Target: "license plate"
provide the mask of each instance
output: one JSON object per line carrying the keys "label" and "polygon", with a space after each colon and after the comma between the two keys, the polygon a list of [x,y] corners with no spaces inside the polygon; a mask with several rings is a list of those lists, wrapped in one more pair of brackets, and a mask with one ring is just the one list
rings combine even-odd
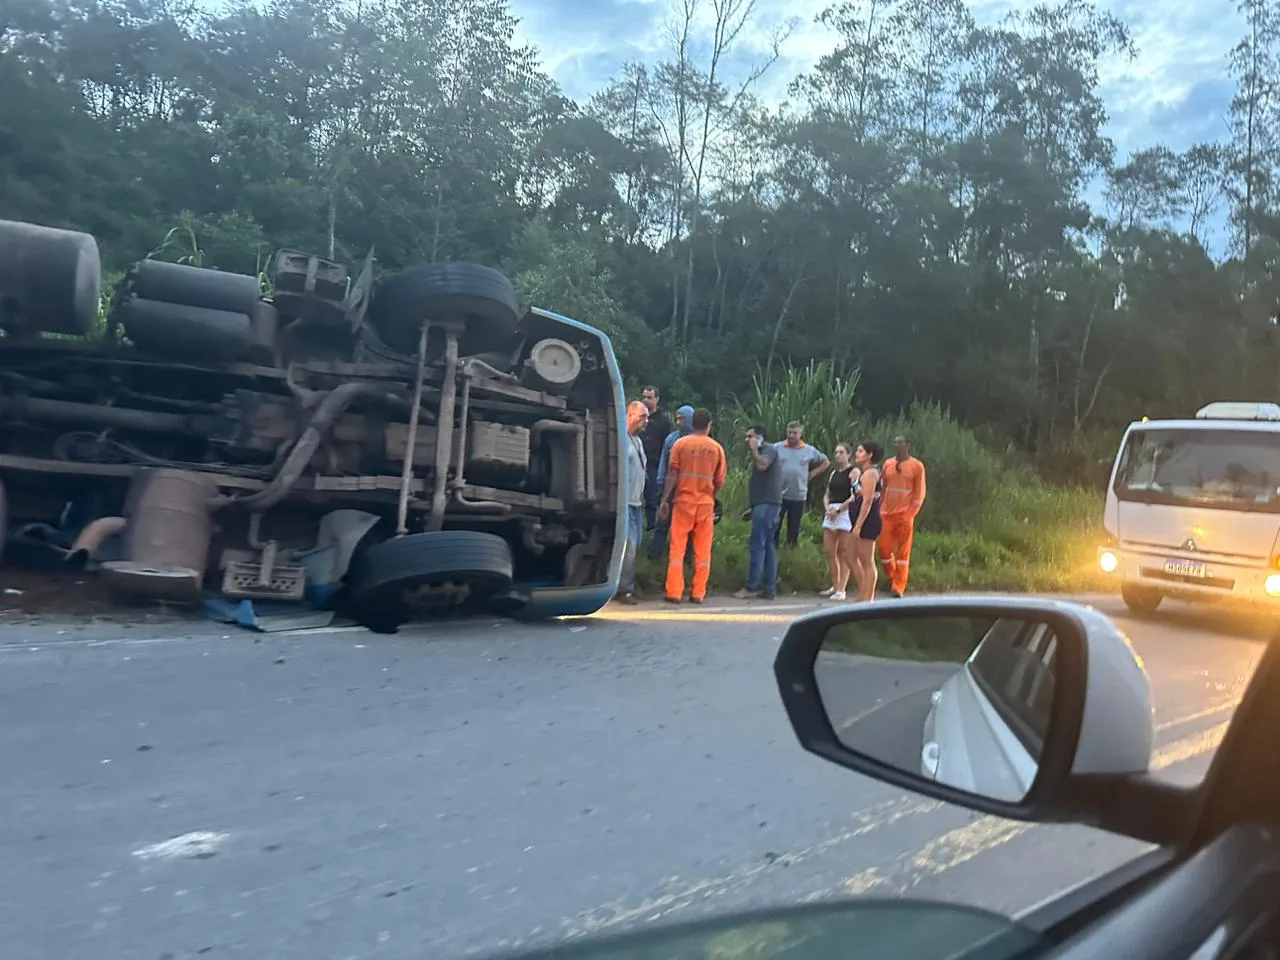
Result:
{"label": "license plate", "polygon": [[1200,562],[1184,560],[1167,560],[1164,564],[1164,572],[1168,575],[1197,578],[1205,578],[1208,574],[1205,564]]}

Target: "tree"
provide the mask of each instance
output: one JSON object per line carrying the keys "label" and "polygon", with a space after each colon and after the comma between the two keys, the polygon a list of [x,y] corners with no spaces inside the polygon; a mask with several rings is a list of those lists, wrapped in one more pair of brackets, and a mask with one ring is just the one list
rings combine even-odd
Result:
{"label": "tree", "polygon": [[[170,0],[9,0],[0,45],[0,118],[0,215],[91,230],[113,271],[182,235],[183,248],[159,253],[253,273],[275,248],[298,247],[353,261],[375,246],[383,273],[425,260],[462,259],[503,265],[527,300],[606,328],[629,375],[660,383],[672,397],[714,405],[749,391],[757,368],[773,379],[816,362],[842,383],[858,371],[858,415],[891,415],[917,400],[943,405],[990,437],[1063,463],[1053,451],[1083,451],[1094,431],[1114,431],[1137,415],[1179,414],[1217,396],[1270,396],[1280,379],[1280,209],[1275,196],[1277,19],[1272,0],[1244,0],[1247,33],[1229,62],[1238,84],[1229,144],[1199,143],[1181,152],[1150,143],[1116,164],[1098,81],[1100,59],[1132,51],[1124,24],[1085,0],[1048,3],[977,24],[964,0],[846,0],[820,14],[833,47],[788,85],[792,102],[771,105],[756,95],[788,29],[765,25],[750,0],[673,0],[668,52],[655,64],[631,63],[584,104],[568,99],[515,36],[515,20],[505,0],[245,0],[204,12]],[[1216,264],[1207,250],[1224,205],[1236,232],[1238,258]],[[1085,202],[1101,179],[1106,208]]]}

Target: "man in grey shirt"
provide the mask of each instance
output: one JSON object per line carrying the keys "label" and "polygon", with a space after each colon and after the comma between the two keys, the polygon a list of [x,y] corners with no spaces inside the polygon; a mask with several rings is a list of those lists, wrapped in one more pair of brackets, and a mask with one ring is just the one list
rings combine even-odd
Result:
{"label": "man in grey shirt", "polygon": [[764,427],[754,425],[746,432],[746,443],[751,455],[751,471],[748,481],[748,496],[751,509],[751,526],[749,548],[749,569],[746,585],[734,595],[740,599],[756,598],[770,600],[775,599],[777,584],[777,555],[776,532],[780,520],[782,480],[777,448],[765,441]]}
{"label": "man in grey shirt", "polygon": [[[829,466],[828,457],[815,447],[803,442],[803,424],[799,421],[793,421],[787,426],[787,440],[775,444],[781,473],[781,514],[786,522],[788,547],[796,548],[806,505],[809,481],[825,472]],[[777,535],[780,540],[781,526],[780,522]]]}

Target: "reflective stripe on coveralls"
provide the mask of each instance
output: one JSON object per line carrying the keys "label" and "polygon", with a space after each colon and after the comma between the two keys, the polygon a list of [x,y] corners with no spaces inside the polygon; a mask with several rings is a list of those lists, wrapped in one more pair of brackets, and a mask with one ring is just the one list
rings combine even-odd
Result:
{"label": "reflective stripe on coveralls", "polygon": [[690,594],[693,599],[700,600],[705,598],[709,580],[714,529],[714,506],[702,504],[694,506],[678,506],[672,515],[668,565],[665,586],[665,596],[672,599],[681,599],[684,591],[684,574],[685,546],[691,534],[694,557],[693,579]]}
{"label": "reflective stripe on coveralls", "polygon": [[723,449],[717,442],[704,435],[690,435],[679,439],[671,448],[669,467],[677,476],[672,498],[671,531],[665,592],[668,599],[679,600],[683,597],[684,583],[683,563],[690,534],[694,553],[694,567],[691,597],[698,600],[705,598],[710,571],[711,554],[714,531],[714,509],[715,495],[723,484],[728,464]]}
{"label": "reflective stripe on coveralls", "polygon": [[893,591],[899,594],[905,593],[909,577],[909,568],[914,536],[914,522],[926,495],[926,479],[924,464],[913,456],[900,463],[895,457],[886,460],[882,469],[885,485],[881,509],[883,528],[877,543],[877,552]]}

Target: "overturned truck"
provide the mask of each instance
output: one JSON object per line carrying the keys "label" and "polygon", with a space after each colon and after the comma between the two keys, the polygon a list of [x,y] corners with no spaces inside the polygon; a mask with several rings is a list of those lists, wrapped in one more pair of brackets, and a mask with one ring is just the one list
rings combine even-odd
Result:
{"label": "overturned truck", "polygon": [[231,598],[290,600],[334,607],[374,630],[390,631],[422,614],[475,607],[532,617],[591,613],[615,590],[622,551],[624,397],[617,363],[606,335],[584,324],[538,308],[521,314],[509,280],[493,269],[470,263],[424,263],[375,282],[372,250],[355,278],[344,264],[287,249],[275,255],[266,297],[259,278],[149,259],[133,265],[115,291],[103,330],[99,314],[101,272],[97,242],[87,234],[0,220],[0,519],[10,546],[38,536],[70,563],[88,563],[122,596],[196,601],[209,590]]}

